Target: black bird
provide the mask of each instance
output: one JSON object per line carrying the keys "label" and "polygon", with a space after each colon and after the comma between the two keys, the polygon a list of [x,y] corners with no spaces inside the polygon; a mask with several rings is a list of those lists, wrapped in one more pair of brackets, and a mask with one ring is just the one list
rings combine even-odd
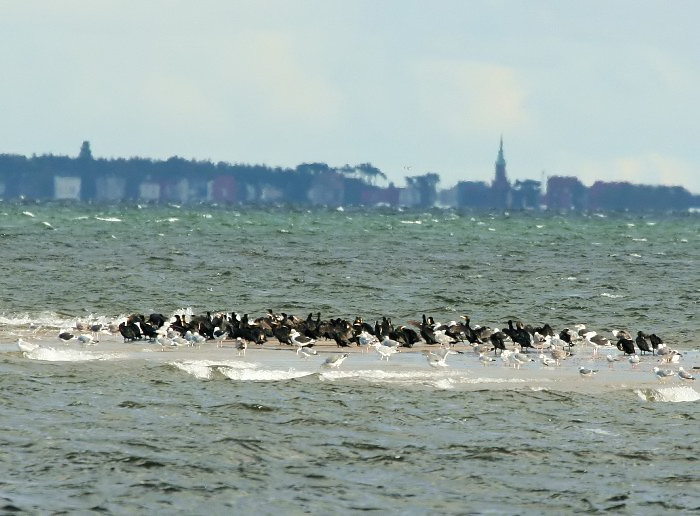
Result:
{"label": "black bird", "polygon": [[75,336],[69,332],[66,331],[64,332],[59,333],[58,337],[61,341],[66,342],[72,340]]}
{"label": "black bird", "polygon": [[489,338],[490,343],[494,346],[494,352],[496,355],[497,351],[495,350],[500,350],[502,351],[506,349],[505,342],[507,335],[502,331],[498,331],[496,332],[492,332]]}
{"label": "black bird", "polygon": [[124,342],[128,342],[141,339],[141,334],[140,332],[134,323],[127,324],[126,322],[119,323],[119,330],[124,340]]}
{"label": "black bird", "polygon": [[629,355],[635,354],[634,341],[623,336],[619,336],[619,338],[616,346],[619,350],[624,352],[624,354]]}
{"label": "black bird", "polygon": [[564,328],[559,334],[559,338],[565,342],[566,342],[570,350],[573,345],[574,345],[572,341],[572,335],[573,331],[568,328]]}
{"label": "black bird", "polygon": [[661,338],[656,335],[656,334],[653,333],[649,335],[649,337],[652,347],[652,353],[655,354],[655,352],[658,348],[660,344],[664,344]]}
{"label": "black bird", "polygon": [[647,337],[642,331],[638,331],[637,337],[636,337],[635,341],[642,354],[646,353],[651,352],[653,353],[653,349],[650,347],[649,343],[646,339]]}
{"label": "black bird", "polygon": [[433,326],[429,322],[424,313],[422,317],[423,318],[422,323],[420,327],[420,334],[427,344],[438,344],[434,331]]}
{"label": "black bird", "polygon": [[513,323],[512,320],[508,320],[508,329],[501,330],[508,335],[512,339],[514,343],[519,344],[521,348],[532,348],[532,341],[530,335],[520,322],[516,323],[516,327],[513,327]]}

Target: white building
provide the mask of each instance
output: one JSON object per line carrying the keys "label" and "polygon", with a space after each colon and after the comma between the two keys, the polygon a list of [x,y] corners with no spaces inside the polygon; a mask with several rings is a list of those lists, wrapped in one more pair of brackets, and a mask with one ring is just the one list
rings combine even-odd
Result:
{"label": "white building", "polygon": [[59,200],[80,200],[81,184],[81,177],[63,176],[54,176],[54,199]]}

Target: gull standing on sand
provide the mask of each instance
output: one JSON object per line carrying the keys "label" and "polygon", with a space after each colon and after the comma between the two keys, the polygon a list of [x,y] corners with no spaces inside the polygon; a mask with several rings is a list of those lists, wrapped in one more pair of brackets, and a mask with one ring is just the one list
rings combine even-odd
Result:
{"label": "gull standing on sand", "polygon": [[533,362],[534,360],[525,354],[517,350],[511,357],[514,363],[515,368],[519,370],[521,365],[529,362]]}
{"label": "gull standing on sand", "polygon": [[583,378],[590,378],[594,376],[598,371],[582,366],[580,366],[579,369],[580,376]]}
{"label": "gull standing on sand", "polygon": [[615,362],[619,361],[619,359],[618,357],[614,357],[610,354],[609,354],[607,355],[606,356],[606,360],[609,368],[613,368]]}
{"label": "gull standing on sand", "polygon": [[349,355],[349,353],[345,353],[341,355],[334,355],[327,358],[322,365],[323,367],[330,368],[338,368]]}
{"label": "gull standing on sand", "polygon": [[552,367],[557,365],[557,361],[554,359],[550,357],[545,356],[542,352],[540,355],[539,353],[539,358],[542,364],[547,367]]}
{"label": "gull standing on sand", "polygon": [[236,346],[235,346],[238,352],[238,356],[245,355],[247,348],[247,342],[243,339],[239,337],[237,337],[236,342]]}
{"label": "gull standing on sand", "polygon": [[641,359],[639,355],[635,354],[630,356],[628,360],[631,365],[632,369],[637,369]]}
{"label": "gull standing on sand", "polygon": [[[398,352],[398,347],[392,346],[388,346],[378,342],[373,344],[373,345],[380,356],[380,360],[386,359],[388,361],[391,355]],[[383,342],[387,341],[385,339]]]}
{"label": "gull standing on sand", "polygon": [[483,353],[481,353],[478,358],[479,358],[479,362],[484,366],[486,366],[495,361],[496,359],[487,355]]}
{"label": "gull standing on sand", "polygon": [[290,339],[293,345],[297,348],[296,351],[298,355],[300,350],[300,349],[304,347],[309,347],[314,345],[315,341],[316,340],[301,334],[295,329],[290,330]]}
{"label": "gull standing on sand", "polygon": [[312,348],[306,347],[302,347],[299,352],[299,353],[302,358],[302,359],[306,359],[310,357],[318,354],[316,350]]}
{"label": "gull standing on sand", "polygon": [[358,343],[362,350],[362,352],[369,351],[369,347],[380,341],[378,341],[377,337],[364,330],[358,335],[358,337]]}
{"label": "gull standing on sand", "polygon": [[654,366],[653,371],[655,375],[660,381],[664,381],[671,377],[675,376],[675,375],[674,371],[670,370],[666,370],[660,369],[661,368]]}
{"label": "gull standing on sand", "polygon": [[686,371],[685,371],[683,367],[679,367],[678,371],[678,375],[680,379],[690,381],[695,380],[695,376],[694,376]]}

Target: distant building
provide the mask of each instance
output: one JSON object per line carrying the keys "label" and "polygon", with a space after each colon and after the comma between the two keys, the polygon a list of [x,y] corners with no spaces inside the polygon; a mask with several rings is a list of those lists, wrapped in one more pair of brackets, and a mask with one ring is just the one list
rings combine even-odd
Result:
{"label": "distant building", "polygon": [[494,203],[494,207],[501,209],[509,209],[511,206],[511,187],[506,174],[506,161],[504,157],[503,146],[503,139],[501,136],[499,149],[496,162],[495,163],[495,177],[491,187],[492,191],[492,196]]}
{"label": "distant building", "polygon": [[65,176],[54,176],[54,199],[59,200],[80,200],[81,184],[81,177]]}
{"label": "distant building", "polygon": [[126,181],[124,177],[113,175],[108,176],[102,176],[95,179],[95,199],[102,201],[118,201],[125,198],[126,186]]}

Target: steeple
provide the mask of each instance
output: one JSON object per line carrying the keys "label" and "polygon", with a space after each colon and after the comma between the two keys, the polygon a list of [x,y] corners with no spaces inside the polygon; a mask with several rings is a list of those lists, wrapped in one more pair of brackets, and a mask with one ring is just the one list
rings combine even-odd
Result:
{"label": "steeple", "polygon": [[492,186],[492,193],[495,204],[498,208],[508,209],[510,207],[511,187],[506,175],[506,161],[504,157],[503,144],[503,138],[501,134],[499,149],[497,159],[495,163],[495,177]]}
{"label": "steeple", "polygon": [[503,144],[503,138],[501,134],[499,149],[497,159],[495,163],[495,177],[494,184],[503,183],[507,183],[506,170],[506,161],[504,157]]}

